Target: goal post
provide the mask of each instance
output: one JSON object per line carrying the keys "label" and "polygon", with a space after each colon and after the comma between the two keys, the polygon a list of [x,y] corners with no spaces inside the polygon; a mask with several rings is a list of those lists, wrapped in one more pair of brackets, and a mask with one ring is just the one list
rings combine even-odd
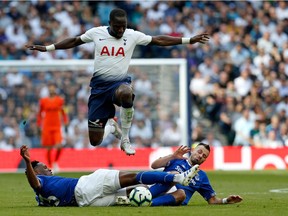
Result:
{"label": "goal post", "polygon": [[[170,112],[174,103],[179,103],[179,117],[178,122],[180,126],[181,140],[179,145],[191,146],[191,136],[190,132],[191,123],[190,114],[191,110],[190,105],[190,98],[189,85],[190,79],[187,69],[187,63],[186,59],[178,58],[180,59],[131,59],[128,75],[137,76],[138,71],[143,72],[148,75],[148,77],[155,85],[156,90],[158,91],[160,108],[163,112]],[[0,76],[6,73],[27,71],[38,73],[49,71],[86,71],[87,76],[92,76],[93,72],[94,60],[8,60],[6,61],[0,61]],[[135,101],[137,101],[137,92],[136,97]]]}

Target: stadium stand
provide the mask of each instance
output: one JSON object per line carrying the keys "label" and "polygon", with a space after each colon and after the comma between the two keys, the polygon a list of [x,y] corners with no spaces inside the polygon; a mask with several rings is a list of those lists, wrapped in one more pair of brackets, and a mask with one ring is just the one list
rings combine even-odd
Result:
{"label": "stadium stand", "polygon": [[[27,43],[36,44],[50,44],[66,37],[78,35],[93,26],[106,25],[108,11],[115,7],[121,7],[128,12],[131,27],[152,35],[159,34],[175,35],[187,37],[205,31],[211,35],[210,43],[203,46],[181,46],[165,48],[153,47],[138,47],[134,54],[134,58],[187,58],[188,68],[192,78],[190,87],[193,104],[193,141],[202,141],[209,134],[207,141],[218,145],[270,147],[288,146],[288,34],[288,4],[284,1],[170,1],[117,1],[113,2],[79,1],[39,1],[0,1],[0,60],[24,60],[31,61],[35,59],[91,59],[94,53],[90,46],[83,46],[70,50],[58,50],[54,52],[44,53],[29,51],[23,46]],[[88,86],[87,75],[83,73],[76,77],[71,73],[52,72],[48,73],[31,73],[27,71],[11,71],[0,74],[0,149],[11,149],[19,147],[24,137],[29,145],[35,148],[40,147],[35,118],[39,98],[46,94],[45,83],[52,79],[61,84],[61,92],[65,97],[71,121],[68,132],[67,146],[75,148],[89,148],[86,123]],[[164,145],[165,140],[157,130],[149,119],[143,120],[144,113],[141,113],[141,106],[151,107],[149,97],[144,96],[135,104],[137,112],[130,138],[137,137],[136,143],[144,143],[143,146]],[[148,90],[140,88],[145,84],[149,89],[149,81],[140,76],[135,79],[135,84],[140,83],[136,89],[140,95]],[[30,115],[29,126],[22,131],[17,122]],[[139,129],[144,123],[147,133],[142,137],[137,136]],[[103,145],[116,145],[116,140],[107,140]],[[175,125],[170,123],[167,133],[171,134]],[[177,132],[174,137],[176,141],[169,145],[177,145]],[[269,140],[269,142],[262,142],[258,140]],[[77,100],[73,100],[76,94]],[[149,132],[154,131],[153,136]]]}

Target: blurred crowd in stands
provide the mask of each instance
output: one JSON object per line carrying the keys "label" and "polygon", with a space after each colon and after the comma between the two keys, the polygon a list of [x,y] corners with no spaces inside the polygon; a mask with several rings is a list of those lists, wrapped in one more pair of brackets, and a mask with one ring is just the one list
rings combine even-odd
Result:
{"label": "blurred crowd in stands", "polygon": [[[284,1],[138,1],[55,1],[34,0],[30,1],[0,1],[0,60],[23,60],[27,61],[57,59],[93,59],[93,46],[86,44],[70,50],[58,50],[54,52],[39,52],[26,50],[24,44],[40,44],[48,45],[68,37],[79,35],[94,26],[107,25],[111,8],[119,7],[127,11],[130,27],[151,35],[163,34],[172,36],[189,37],[201,32],[208,32],[212,37],[207,45],[184,45],[161,48],[150,46],[137,48],[134,53],[134,58],[186,58],[191,78],[190,87],[193,104],[193,120],[192,138],[195,142],[204,140],[213,146],[229,145],[233,146],[280,147],[288,145],[288,3]],[[47,94],[47,81],[56,80],[60,91],[65,98],[70,121],[65,143],[67,147],[81,148],[90,147],[87,132],[87,98],[89,94],[89,77],[86,73],[60,72],[34,73],[27,71],[12,71],[8,73],[0,73],[0,149],[10,149],[18,147],[25,141],[32,147],[41,147],[35,119],[38,108],[38,100]],[[134,144],[140,147],[178,145],[181,137],[176,119],[162,127],[155,127],[156,123],[151,120],[151,112],[146,108],[157,109],[157,100],[149,79],[143,75],[137,74],[134,81],[135,92],[142,97],[135,101],[135,117],[130,136]],[[117,146],[119,142],[111,137],[104,141],[103,146]],[[26,127],[19,127],[19,122],[28,118]],[[171,114],[162,113],[163,122],[171,117]]]}

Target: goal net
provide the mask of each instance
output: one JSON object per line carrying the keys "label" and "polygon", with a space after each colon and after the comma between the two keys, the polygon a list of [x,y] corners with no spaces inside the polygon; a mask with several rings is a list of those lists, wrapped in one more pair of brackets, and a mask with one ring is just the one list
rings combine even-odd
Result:
{"label": "goal net", "polygon": [[[136,97],[134,103],[135,113],[131,131],[131,138],[135,147],[157,147],[168,146],[189,145],[190,136],[189,131],[190,117],[188,103],[189,97],[187,67],[185,59],[132,59],[128,72],[132,79],[134,91]],[[1,105],[10,111],[6,114],[6,120],[19,123],[23,119],[34,119],[38,100],[45,91],[43,89],[48,80],[52,80],[57,83],[60,91],[65,97],[71,124],[74,118],[78,118],[81,111],[87,114],[87,100],[89,96],[89,82],[93,72],[93,60],[64,60],[42,61],[32,60],[34,61],[0,61],[0,87],[9,94],[11,89],[15,91],[10,98],[1,97]],[[29,139],[29,132],[25,131],[22,135],[25,139]],[[89,142],[87,133],[83,138],[82,142]],[[75,139],[70,141],[70,145],[76,145],[73,141],[81,142]],[[119,115],[119,108],[116,107],[116,115]],[[102,145],[111,145],[110,140]],[[14,102],[14,106],[10,105],[12,99]],[[0,125],[2,129],[4,125]]]}

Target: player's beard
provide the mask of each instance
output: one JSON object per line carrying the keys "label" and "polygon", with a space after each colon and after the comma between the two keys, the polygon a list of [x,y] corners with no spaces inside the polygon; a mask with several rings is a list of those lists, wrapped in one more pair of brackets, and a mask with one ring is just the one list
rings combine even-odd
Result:
{"label": "player's beard", "polygon": [[200,165],[200,161],[196,158],[192,158],[191,157],[190,162],[193,166],[197,164]]}

